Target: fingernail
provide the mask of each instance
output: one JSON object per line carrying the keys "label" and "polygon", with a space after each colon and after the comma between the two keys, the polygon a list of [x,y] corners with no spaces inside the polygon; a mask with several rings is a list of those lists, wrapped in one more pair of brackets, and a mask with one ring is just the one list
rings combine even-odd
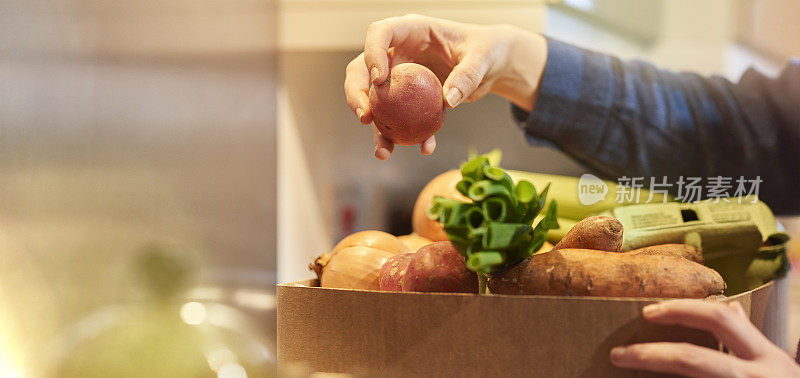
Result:
{"label": "fingernail", "polygon": [[357,117],[358,117],[360,122],[363,123],[364,123],[363,117],[365,112],[364,111],[363,109],[359,108],[357,108],[356,111]]}
{"label": "fingernail", "polygon": [[376,148],[375,155],[375,157],[379,159],[380,160],[384,161],[388,159],[390,155],[390,152],[385,148]]}
{"label": "fingernail", "polygon": [[610,356],[611,360],[619,360],[623,358],[626,352],[626,351],[625,347],[613,347],[610,353]]}
{"label": "fingernail", "polygon": [[370,71],[370,79],[373,83],[378,79],[379,75],[379,71],[377,67],[372,67]]}
{"label": "fingernail", "polygon": [[436,145],[435,141],[431,142],[430,140],[426,140],[426,141],[422,143],[420,148],[423,155],[431,155],[435,149]]}
{"label": "fingernail", "polygon": [[650,317],[656,315],[660,311],[661,307],[659,304],[651,304],[651,305],[644,306],[642,310],[642,314],[646,317]]}
{"label": "fingernail", "polygon": [[446,99],[450,107],[454,107],[458,104],[461,99],[461,92],[458,88],[452,87],[448,92],[446,96]]}

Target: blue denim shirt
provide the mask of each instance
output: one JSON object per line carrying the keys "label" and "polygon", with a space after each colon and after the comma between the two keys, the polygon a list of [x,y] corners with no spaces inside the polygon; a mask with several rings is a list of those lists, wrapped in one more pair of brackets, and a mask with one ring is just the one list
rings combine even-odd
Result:
{"label": "blue denim shirt", "polygon": [[513,105],[512,112],[531,143],[543,140],[557,147],[600,176],[613,180],[623,176],[651,178],[688,176],[707,177],[717,176],[761,178],[759,196],[778,214],[800,213],[800,60],[791,61],[777,78],[769,78],[752,69],[745,72],[737,84],[719,76],[704,77],[691,73],[666,71],[642,61],[624,61],[608,55],[579,48],[548,38],[548,56],[534,110],[529,113]]}

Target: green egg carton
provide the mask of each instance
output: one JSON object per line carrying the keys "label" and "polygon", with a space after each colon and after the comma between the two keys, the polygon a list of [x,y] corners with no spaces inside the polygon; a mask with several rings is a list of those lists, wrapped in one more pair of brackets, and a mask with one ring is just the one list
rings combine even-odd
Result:
{"label": "green egg carton", "polygon": [[786,248],[789,236],[779,230],[777,222],[771,210],[763,202],[749,198],[731,198],[716,202],[708,201],[685,203],[672,202],[656,204],[645,204],[622,206],[610,210],[605,214],[617,218],[624,226],[623,250],[630,250],[651,245],[670,243],[686,243],[702,249],[706,265],[719,272],[727,284],[726,296],[750,290],[785,274],[789,270]]}

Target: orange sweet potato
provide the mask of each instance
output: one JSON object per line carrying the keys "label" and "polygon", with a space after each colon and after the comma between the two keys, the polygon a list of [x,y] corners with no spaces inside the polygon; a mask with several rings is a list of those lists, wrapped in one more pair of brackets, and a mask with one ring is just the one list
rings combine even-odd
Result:
{"label": "orange sweet potato", "polygon": [[681,257],[660,255],[635,255],[584,249],[562,249],[534,255],[511,268],[497,273],[491,277],[488,283],[489,290],[494,294],[585,296],[665,298],[702,298],[722,293],[726,286],[722,278],[716,271]]}
{"label": "orange sweet potato", "polygon": [[569,230],[565,236],[554,246],[553,250],[572,248],[573,249],[589,249],[613,252],[619,252],[622,246],[623,228],[622,224],[615,218],[606,216],[592,216],[584,219],[579,222]]}
{"label": "orange sweet potato", "polygon": [[645,247],[625,252],[623,253],[630,256],[645,255],[652,255],[675,256],[681,257],[694,262],[702,264],[704,261],[702,251],[692,246],[684,244],[660,244],[662,245],[657,245]]}

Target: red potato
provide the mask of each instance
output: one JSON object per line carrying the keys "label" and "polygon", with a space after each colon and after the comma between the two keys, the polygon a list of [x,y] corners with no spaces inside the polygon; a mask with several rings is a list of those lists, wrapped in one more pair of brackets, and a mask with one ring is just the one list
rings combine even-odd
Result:
{"label": "red potato", "polygon": [[415,253],[406,253],[404,254],[396,255],[388,259],[381,268],[379,282],[380,290],[385,291],[402,291],[402,283],[407,271],[407,269]]}
{"label": "red potato", "polygon": [[369,92],[370,106],[374,123],[383,136],[398,145],[415,145],[423,142],[435,134],[442,127],[445,117],[445,109],[442,92],[442,85],[434,73],[426,67],[415,63],[401,63],[391,68],[389,77],[382,85],[373,85]]}
{"label": "red potato", "polygon": [[419,249],[414,255],[410,262],[402,282],[402,291],[433,292],[451,292],[478,293],[478,281],[477,274],[467,269],[465,259],[450,241],[433,243]]}

